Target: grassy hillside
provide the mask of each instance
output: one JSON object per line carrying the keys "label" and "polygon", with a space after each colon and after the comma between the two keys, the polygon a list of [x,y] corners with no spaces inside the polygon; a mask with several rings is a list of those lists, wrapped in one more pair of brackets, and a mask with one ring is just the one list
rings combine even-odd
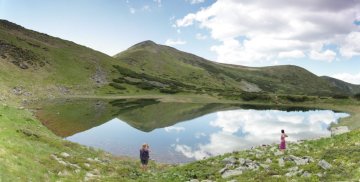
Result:
{"label": "grassy hillside", "polygon": [[49,95],[78,93],[89,94],[93,94],[96,88],[108,85],[108,80],[112,80],[112,74],[113,66],[120,63],[107,55],[72,42],[53,37],[33,31],[12,23],[5,20],[0,20],[0,82],[2,83],[0,87],[0,93],[8,96],[15,95],[29,96],[32,95],[40,96]]}
{"label": "grassy hillside", "polygon": [[15,96],[30,97],[50,97],[61,95],[69,95],[80,94],[84,95],[101,94],[135,94],[142,93],[159,94],[159,92],[170,94],[181,92],[188,92],[198,94],[222,94],[229,95],[246,92],[255,92],[284,94],[317,95],[331,95],[335,94],[346,95],[351,95],[360,91],[360,86],[350,84],[333,79],[319,77],[302,68],[290,65],[255,68],[217,63],[209,61],[195,55],[183,52],[167,46],[159,45],[151,41],[142,42],[131,47],[127,50],[118,54],[114,58],[86,47],[71,42],[33,31],[4,20],[0,20],[0,83],[0,100]]}
{"label": "grassy hillside", "polygon": [[[340,94],[351,95],[356,93],[360,87],[359,85],[352,85],[344,82],[344,86],[335,85],[327,79],[319,77],[304,69],[296,66],[287,65],[256,68],[232,65],[222,64],[209,61],[197,56],[177,50],[171,47],[157,44],[151,41],[145,41],[131,47],[127,50],[116,55],[114,57],[119,60],[126,63],[132,69],[132,73],[128,73],[124,70],[119,70],[121,75],[130,79],[115,80],[115,82],[122,83],[129,83],[138,84],[142,74],[142,81],[150,87],[159,88],[164,88],[186,90],[194,90],[199,93],[212,91],[219,92],[264,92],[284,94],[285,93],[311,95],[325,95]],[[186,84],[186,86],[172,83],[174,80]],[[350,86],[354,89],[350,90],[344,87]],[[139,80],[131,80],[130,78],[134,78]]]}

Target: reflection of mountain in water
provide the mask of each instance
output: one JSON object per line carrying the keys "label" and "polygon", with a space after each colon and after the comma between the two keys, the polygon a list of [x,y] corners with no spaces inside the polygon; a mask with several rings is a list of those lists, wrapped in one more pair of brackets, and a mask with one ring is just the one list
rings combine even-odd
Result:
{"label": "reflection of mountain in water", "polygon": [[[234,109],[239,108],[254,109],[258,109],[262,110],[267,109],[274,109],[274,107],[266,106],[243,105],[210,103],[172,103],[162,102],[152,99],[121,99],[109,101],[108,100],[85,99],[81,100],[56,100],[49,102],[45,102],[41,104],[42,109],[37,111],[36,115],[42,122],[45,125],[56,134],[62,137],[67,137],[100,125],[116,117],[126,122],[133,127],[145,132],[149,132],[157,128],[161,128],[174,125],[179,122],[188,120],[199,117],[203,115],[217,111]],[[276,107],[275,109],[290,111],[299,110],[310,110],[303,108],[294,108]]]}

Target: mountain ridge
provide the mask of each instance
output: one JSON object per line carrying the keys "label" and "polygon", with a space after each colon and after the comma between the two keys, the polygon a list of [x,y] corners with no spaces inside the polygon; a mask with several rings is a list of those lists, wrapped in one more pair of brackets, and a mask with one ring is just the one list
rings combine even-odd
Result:
{"label": "mountain ridge", "polygon": [[333,78],[319,77],[305,69],[294,65],[289,65],[258,67],[251,67],[213,62],[193,54],[181,51],[169,46],[162,45],[149,40],[138,43],[112,57],[100,52],[73,42],[28,29],[6,20],[0,20],[0,80],[2,84],[0,90],[0,94],[7,96],[17,94],[12,90],[21,88],[22,93],[30,93],[27,95],[43,95],[52,96],[57,93],[61,95],[66,94],[101,94],[116,93],[121,94],[143,92],[159,93],[159,91],[164,93],[191,92],[196,94],[221,93],[231,94],[241,92],[262,92],[280,94],[318,95],[330,95],[337,94],[352,95],[360,91],[360,85],[350,84]]}

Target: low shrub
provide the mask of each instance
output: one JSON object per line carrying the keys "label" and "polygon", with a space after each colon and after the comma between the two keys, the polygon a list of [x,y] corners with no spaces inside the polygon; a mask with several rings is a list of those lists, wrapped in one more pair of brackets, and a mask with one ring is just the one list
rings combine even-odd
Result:
{"label": "low shrub", "polygon": [[337,95],[333,95],[332,98],[337,99],[347,99],[350,97],[346,95],[335,94]]}
{"label": "low shrub", "polygon": [[126,88],[120,84],[118,83],[110,83],[109,85],[117,89],[122,90],[126,90]]}
{"label": "low shrub", "polygon": [[358,100],[360,100],[360,93],[358,93],[354,95],[354,98]]}

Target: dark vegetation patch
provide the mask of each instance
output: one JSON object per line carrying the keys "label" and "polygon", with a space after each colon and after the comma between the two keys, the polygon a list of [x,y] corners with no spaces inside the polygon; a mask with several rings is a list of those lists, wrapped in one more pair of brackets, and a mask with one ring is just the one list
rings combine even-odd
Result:
{"label": "dark vegetation patch", "polygon": [[350,97],[346,95],[336,94],[337,95],[333,95],[332,98],[337,99],[347,99]]}
{"label": "dark vegetation patch", "polygon": [[10,57],[9,61],[15,65],[22,69],[35,68],[43,67],[48,63],[44,61],[43,62],[41,57],[30,50],[25,49],[17,47],[4,41],[0,40],[0,54],[1,58],[5,59],[9,57]]}
{"label": "dark vegetation patch", "polygon": [[149,105],[157,104],[161,101],[159,101],[155,99],[119,99],[108,102],[111,104],[111,105],[117,107],[118,109],[114,116],[117,116],[123,113],[140,108],[142,108]]}
{"label": "dark vegetation patch", "polygon": [[192,90],[196,88],[195,86],[182,83],[182,82],[177,81],[153,76],[143,73],[138,73],[129,69],[119,66],[114,66],[114,67],[121,75],[122,76],[116,79],[113,79],[113,83],[110,83],[110,87],[111,86],[118,89],[123,89],[121,85],[122,84],[124,83],[137,86],[139,88],[146,90],[158,89],[163,93],[169,93],[173,94],[181,91],[185,89]]}
{"label": "dark vegetation patch", "polygon": [[277,97],[279,97],[279,98],[290,101],[291,102],[303,102],[313,100],[313,99],[307,96],[303,96],[289,95],[282,95]]}
{"label": "dark vegetation patch", "polygon": [[233,91],[227,91],[219,92],[219,95],[225,98],[230,99],[241,99],[245,101],[256,101],[254,100],[261,101],[270,101],[272,98],[268,94],[264,93],[245,92],[243,91],[231,90]]}
{"label": "dark vegetation patch", "polygon": [[354,95],[354,98],[358,100],[360,100],[360,93],[358,93]]}

